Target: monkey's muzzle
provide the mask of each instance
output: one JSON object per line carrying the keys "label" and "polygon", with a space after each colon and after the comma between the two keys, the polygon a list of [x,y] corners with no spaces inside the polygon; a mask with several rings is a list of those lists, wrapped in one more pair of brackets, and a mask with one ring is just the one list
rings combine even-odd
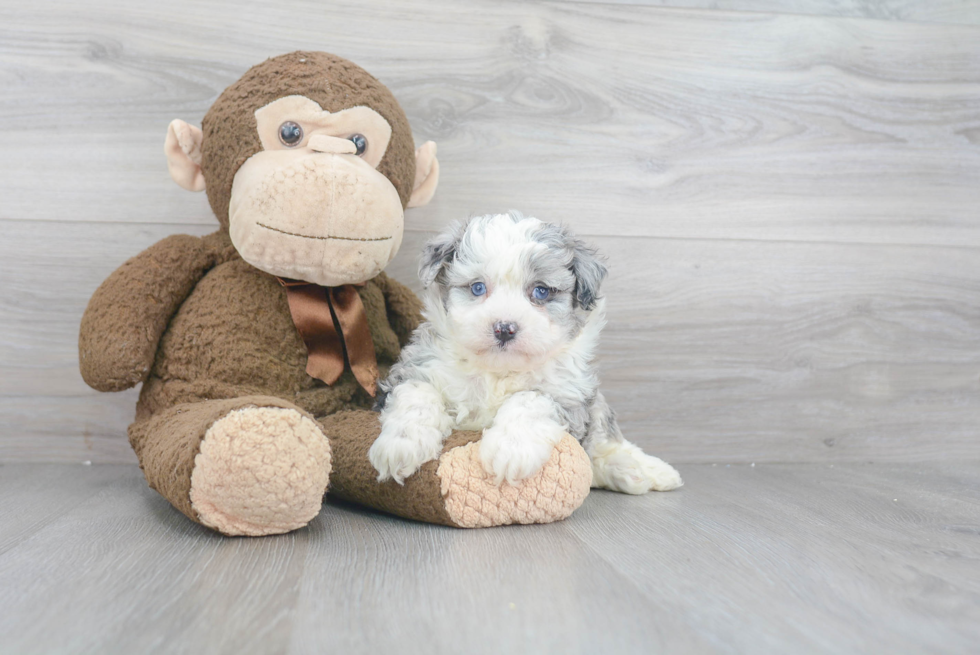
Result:
{"label": "monkey's muzzle", "polygon": [[387,178],[358,157],[346,154],[302,153],[294,151],[268,151],[246,161],[235,176],[229,208],[230,234],[233,243],[246,262],[274,275],[332,286],[363,282],[379,274],[397,253],[403,237],[404,215],[400,197]]}

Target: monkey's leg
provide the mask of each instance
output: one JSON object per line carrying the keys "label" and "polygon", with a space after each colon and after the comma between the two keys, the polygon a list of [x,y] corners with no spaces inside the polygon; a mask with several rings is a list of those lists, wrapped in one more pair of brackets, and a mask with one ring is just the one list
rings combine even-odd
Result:
{"label": "monkey's leg", "polygon": [[401,486],[392,480],[377,482],[378,474],[368,459],[368,451],[380,432],[379,414],[366,411],[347,411],[321,418],[320,423],[330,441],[333,463],[330,492],[337,497],[411,519],[459,527],[486,527],[518,523],[548,523],[566,518],[581,505],[588,493],[592,479],[592,470],[589,458],[577,441],[566,434],[555,448],[549,460],[539,472],[513,486],[505,483],[499,487],[483,468],[479,454],[479,432],[455,432],[448,437],[439,459],[426,463]]}
{"label": "monkey's leg", "polygon": [[317,423],[310,415],[285,400],[266,396],[248,396],[239,398],[177,405],[129,427],[129,437],[150,487],[158,491],[176,508],[193,520],[227,535],[256,536],[288,532],[305,525],[319,513],[331,470],[330,445]]}

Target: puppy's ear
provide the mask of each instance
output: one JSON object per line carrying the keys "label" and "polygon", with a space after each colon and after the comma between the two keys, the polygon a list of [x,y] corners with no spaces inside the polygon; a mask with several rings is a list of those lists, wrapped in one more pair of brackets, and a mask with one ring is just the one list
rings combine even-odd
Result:
{"label": "puppy's ear", "polygon": [[461,223],[454,222],[449,229],[430,240],[425,246],[420,259],[419,270],[419,276],[423,286],[427,288],[434,282],[445,265],[455,257],[462,231]]}
{"label": "puppy's ear", "polygon": [[569,236],[569,246],[572,250],[573,254],[571,269],[575,279],[575,287],[574,294],[577,304],[586,311],[592,310],[598,298],[601,284],[607,273],[606,267],[600,262],[597,250],[586,245],[579,240]]}

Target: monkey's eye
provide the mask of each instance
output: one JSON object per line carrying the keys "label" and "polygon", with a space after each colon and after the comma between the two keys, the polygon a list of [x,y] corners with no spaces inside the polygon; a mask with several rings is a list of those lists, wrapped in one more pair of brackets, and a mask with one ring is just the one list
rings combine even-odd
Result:
{"label": "monkey's eye", "polygon": [[286,121],[279,126],[279,139],[285,146],[292,147],[297,145],[303,140],[303,130],[301,126],[294,122],[290,121]]}
{"label": "monkey's eye", "polygon": [[356,150],[356,155],[360,156],[365,152],[367,145],[367,139],[363,135],[359,134],[354,134],[348,138],[354,143]]}
{"label": "monkey's eye", "polygon": [[548,299],[551,294],[551,289],[547,287],[541,286],[536,286],[532,292],[532,297],[536,300],[542,301]]}
{"label": "monkey's eye", "polygon": [[475,296],[483,296],[486,292],[486,285],[482,282],[474,282],[470,287],[471,293]]}

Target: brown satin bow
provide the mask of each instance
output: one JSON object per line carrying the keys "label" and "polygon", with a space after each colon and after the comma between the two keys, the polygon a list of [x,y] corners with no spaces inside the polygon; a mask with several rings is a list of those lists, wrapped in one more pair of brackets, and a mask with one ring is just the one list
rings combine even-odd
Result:
{"label": "brown satin bow", "polygon": [[292,319],[308,350],[307,373],[331,386],[341,376],[347,362],[358,383],[374,398],[379,374],[374,347],[363,304],[355,286],[324,287],[308,282],[278,278],[285,289]]}

